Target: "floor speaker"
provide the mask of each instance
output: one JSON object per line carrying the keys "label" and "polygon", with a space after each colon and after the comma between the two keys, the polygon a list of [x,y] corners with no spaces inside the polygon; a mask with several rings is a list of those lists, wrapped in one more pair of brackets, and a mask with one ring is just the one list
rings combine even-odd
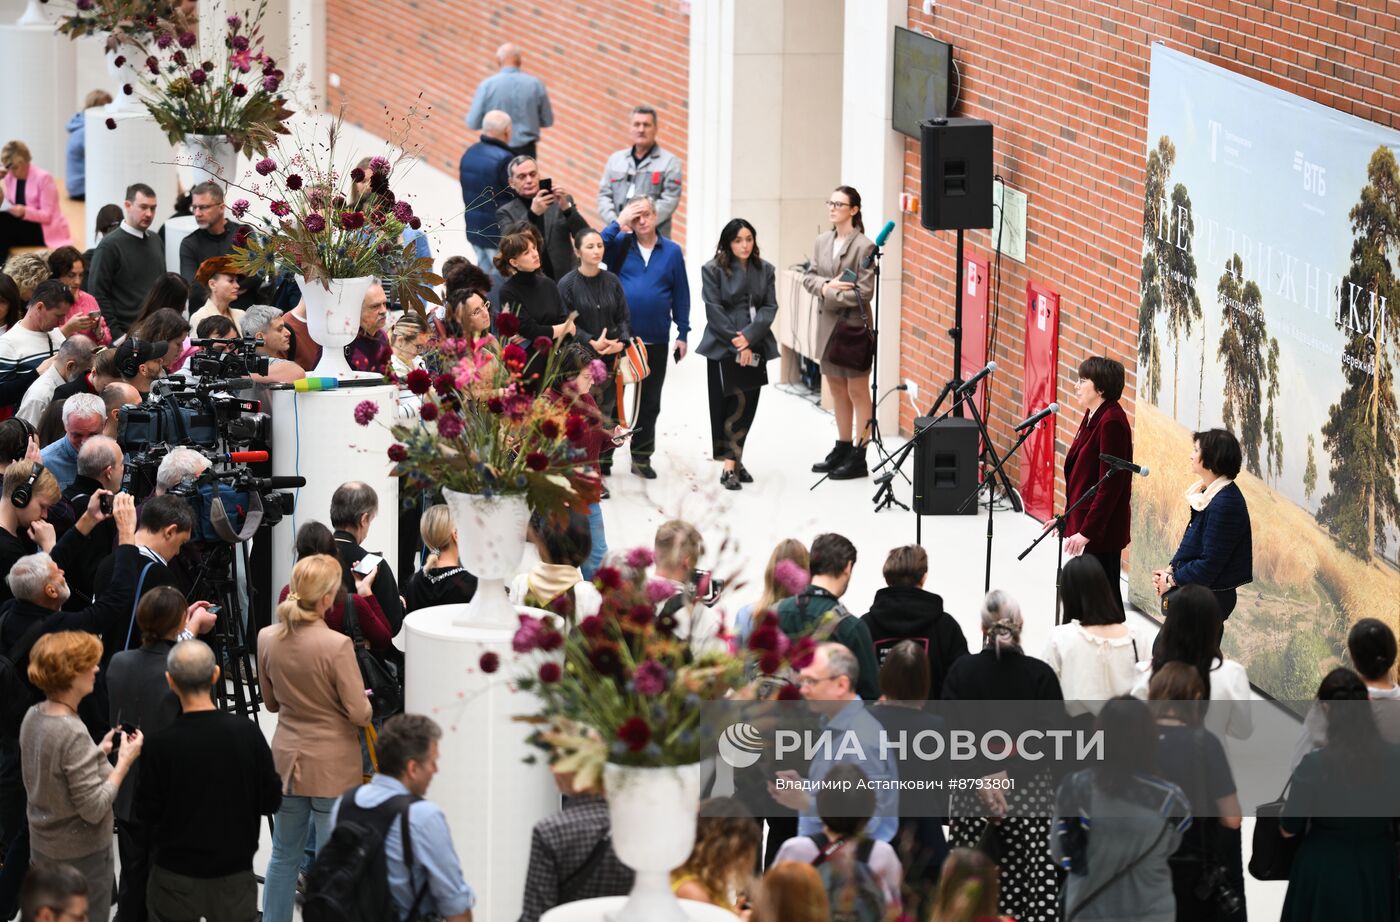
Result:
{"label": "floor speaker", "polygon": [[946,230],[992,228],[993,220],[993,126],[989,121],[962,117],[921,122],[922,226],[931,230]]}
{"label": "floor speaker", "polygon": [[[979,430],[974,419],[948,418],[937,423],[917,441],[914,459],[914,512],[919,515],[977,514],[978,506],[974,501],[958,511],[966,498],[977,489]],[[932,417],[921,417],[915,420],[916,431],[933,422]]]}

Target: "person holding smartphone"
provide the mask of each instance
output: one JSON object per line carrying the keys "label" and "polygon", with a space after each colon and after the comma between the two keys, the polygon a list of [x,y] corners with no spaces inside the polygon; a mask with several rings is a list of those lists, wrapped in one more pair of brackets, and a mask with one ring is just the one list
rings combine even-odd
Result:
{"label": "person holding smartphone", "polygon": [[868,306],[874,290],[874,271],[869,256],[876,245],[864,233],[860,193],[850,186],[837,186],[826,203],[833,229],[816,237],[813,255],[802,281],[804,288],[819,300],[818,337],[821,373],[832,394],[838,433],[836,444],[826,458],[812,466],[812,472],[827,473],[833,481],[868,477],[866,454],[869,423],[872,413],[869,377],[873,361],[873,337],[867,349],[834,348],[838,343],[844,346],[848,340],[859,341],[859,329],[870,329]]}
{"label": "person holding smartphone", "polygon": [[728,490],[737,490],[754,480],[741,461],[745,444],[755,417],[762,385],[767,383],[766,361],[777,356],[777,342],[770,329],[778,311],[774,267],[760,258],[754,227],[744,218],[734,218],[722,229],[714,257],[702,267],[702,293],[708,325],[697,351],[708,359],[709,404],[713,457],[724,464],[719,482]]}
{"label": "person holding smartphone", "polygon": [[526,226],[532,227],[539,235],[540,273],[557,283],[576,266],[576,258],[574,245],[575,235],[589,227],[587,220],[578,212],[573,199],[562,187],[555,187],[551,177],[541,178],[537,162],[532,156],[517,156],[508,164],[510,188],[513,194],[496,210],[495,223],[501,234],[510,234]]}

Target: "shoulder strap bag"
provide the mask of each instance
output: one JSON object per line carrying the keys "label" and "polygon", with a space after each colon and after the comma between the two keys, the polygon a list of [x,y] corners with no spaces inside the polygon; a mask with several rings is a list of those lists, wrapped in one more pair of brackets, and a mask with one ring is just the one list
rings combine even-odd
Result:
{"label": "shoulder strap bag", "polygon": [[845,312],[838,320],[826,346],[824,360],[842,368],[862,373],[867,372],[872,368],[876,343],[875,333],[869,324],[863,300],[859,307],[861,323],[857,324],[847,321]]}

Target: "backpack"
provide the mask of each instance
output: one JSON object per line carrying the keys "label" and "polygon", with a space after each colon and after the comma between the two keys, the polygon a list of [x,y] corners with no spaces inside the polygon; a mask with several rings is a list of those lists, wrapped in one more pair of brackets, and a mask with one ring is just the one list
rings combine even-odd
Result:
{"label": "backpack", "polygon": [[[389,889],[384,845],[393,820],[399,817],[405,867],[413,869],[413,857],[409,815],[410,806],[422,798],[409,794],[396,795],[375,808],[363,808],[354,803],[358,785],[341,796],[335,825],[327,844],[318,853],[307,878],[301,915],[304,922],[385,922],[401,919]],[[407,919],[414,920],[427,886],[426,881],[416,895]]]}
{"label": "backpack", "polygon": [[[26,679],[25,671],[20,664],[26,662],[31,648],[44,631],[44,621],[30,627],[12,649],[0,656],[0,739],[13,740],[18,738],[21,725],[28,709],[40,700]],[[0,616],[0,635],[3,635],[3,625],[13,612],[13,602],[6,605],[4,614]]]}
{"label": "backpack", "polygon": [[808,836],[820,851],[810,864],[817,869],[828,897],[831,922],[880,922],[885,916],[885,898],[880,884],[869,864],[876,841],[864,836],[858,842],[849,874],[827,862],[851,840],[841,839],[833,842],[823,834]]}
{"label": "backpack", "polygon": [[368,691],[374,719],[384,720],[403,711],[403,696],[398,679],[387,662],[370,649],[360,626],[355,595],[347,592],[345,596],[344,633],[351,637],[355,656],[364,685]]}

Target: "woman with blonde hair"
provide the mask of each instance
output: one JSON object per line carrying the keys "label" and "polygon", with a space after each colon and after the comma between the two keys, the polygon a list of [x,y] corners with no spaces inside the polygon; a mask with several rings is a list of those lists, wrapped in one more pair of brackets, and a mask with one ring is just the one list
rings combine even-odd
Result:
{"label": "woman with blonde hair", "polygon": [[[97,746],[77,713],[78,704],[93,691],[103,650],[102,642],[93,634],[79,631],[64,631],[42,635],[29,651],[27,673],[30,682],[43,692],[46,700],[28,709],[19,733],[20,760],[26,794],[30,859],[33,864],[67,863],[77,869],[88,881],[90,918],[108,920],[113,882],[113,806],[122,783],[141,751],[145,738],[139,729],[117,741],[119,729],[110,730]],[[115,767],[107,760],[115,747],[117,751]]]}
{"label": "woman with blonde hair", "polygon": [[23,141],[11,140],[0,149],[0,189],[3,193],[4,209],[0,214],[0,259],[7,255],[10,248],[17,246],[40,246],[51,248],[72,244],[72,235],[62,211],[56,182],[50,173],[32,164],[31,151]]}
{"label": "woman with blonde hair", "polygon": [[819,872],[809,864],[788,861],[773,865],[762,878],[755,897],[750,922],[830,922],[829,900]]}
{"label": "woman with blonde hair", "polygon": [[424,546],[430,551],[423,568],[412,575],[404,587],[405,612],[410,613],[419,609],[438,605],[465,604],[471,601],[477,588],[477,578],[460,565],[456,531],[447,504],[436,504],[428,508],[423,514],[420,524],[420,533]]}
{"label": "woman with blonde hair", "polygon": [[752,815],[737,799],[717,796],[701,803],[695,842],[690,856],[683,865],[672,872],[672,888],[678,897],[718,906],[738,915],[737,898],[747,890],[758,857],[759,831]]}
{"label": "woman with blonde hair", "polygon": [[49,279],[51,274],[45,254],[29,252],[10,255],[4,264],[4,274],[10,277],[16,284],[22,304],[26,305],[40,283]]}
{"label": "woman with blonde hair", "polygon": [[291,922],[297,872],[306,843],[311,818],[314,813],[318,850],[324,846],[331,831],[330,813],[337,797],[362,781],[359,729],[370,723],[372,712],[350,638],[331,630],[324,619],[342,588],[343,570],[337,557],[322,554],[302,558],[293,568],[288,596],[277,608],[277,623],[262,629],[258,637],[258,679],[265,707],[279,716],[272,744],[274,761],[285,788],[274,828],[273,847],[264,890],[263,917],[268,922]]}
{"label": "woman with blonde hair", "polygon": [[808,549],[800,540],[790,538],[781,540],[773,549],[764,572],[763,590],[757,601],[739,609],[735,618],[734,632],[741,647],[745,645],[753,628],[753,620],[756,613],[775,609],[779,602],[797,593],[810,582],[809,566],[810,560]]}

